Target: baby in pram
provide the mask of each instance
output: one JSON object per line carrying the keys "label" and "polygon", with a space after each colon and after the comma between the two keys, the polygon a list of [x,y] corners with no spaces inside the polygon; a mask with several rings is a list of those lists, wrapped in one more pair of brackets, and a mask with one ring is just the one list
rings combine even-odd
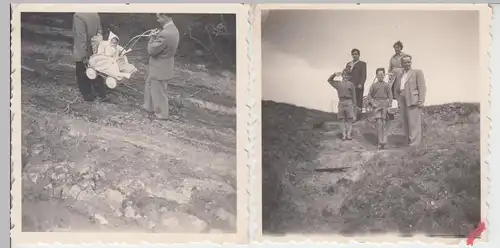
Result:
{"label": "baby in pram", "polygon": [[120,38],[110,31],[109,36],[107,41],[96,41],[96,49],[94,50],[95,54],[91,56],[88,62],[89,66],[97,71],[98,71],[116,79],[119,81],[125,78],[129,79],[132,74],[137,70],[135,66],[129,63],[127,57],[125,56],[131,49],[126,50],[118,44]]}

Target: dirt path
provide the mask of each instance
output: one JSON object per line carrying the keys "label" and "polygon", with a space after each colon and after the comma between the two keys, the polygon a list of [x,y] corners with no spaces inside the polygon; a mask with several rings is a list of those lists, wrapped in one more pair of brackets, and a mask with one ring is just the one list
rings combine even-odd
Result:
{"label": "dirt path", "polygon": [[140,70],[131,79],[110,92],[111,103],[87,103],[81,101],[74,76],[74,65],[71,59],[71,41],[68,30],[55,26],[51,27],[23,22],[22,64],[23,156],[23,231],[97,231],[194,232],[236,232],[236,127],[235,78],[231,72],[209,73],[195,65],[179,64],[174,82],[168,87],[171,94],[171,112],[181,118],[177,122],[149,120],[146,113],[140,110],[147,58],[143,52],[135,52],[128,58]]}
{"label": "dirt path", "polygon": [[[266,102],[263,106],[264,120],[269,116],[269,122],[263,122],[263,140],[264,202],[264,232],[269,233],[337,233],[348,234],[359,233],[396,232],[405,233],[424,232],[435,235],[466,235],[479,220],[480,192],[478,108],[468,106],[432,107],[426,110],[425,145],[419,149],[409,149],[404,146],[404,138],[397,118],[391,124],[388,150],[377,150],[374,125],[366,120],[354,124],[354,140],[341,142],[339,124],[331,114],[318,112],[286,105]],[[434,109],[442,107],[442,115]]]}
{"label": "dirt path", "polygon": [[[340,213],[343,201],[349,193],[347,185],[360,180],[365,172],[363,166],[368,161],[376,154],[398,152],[397,147],[392,150],[378,151],[374,145],[363,139],[355,139],[351,141],[340,142],[341,128],[338,122],[323,123],[322,135],[319,141],[317,155],[315,159],[300,162],[285,173],[285,184],[279,200],[280,210],[274,211],[270,221],[271,225],[270,229],[281,230],[288,232],[309,232],[314,233],[321,232],[330,233],[333,227],[337,228],[343,225],[343,220]],[[356,137],[363,136],[360,130],[368,127],[363,123],[355,123],[354,132]],[[365,134],[370,135],[370,130]]]}

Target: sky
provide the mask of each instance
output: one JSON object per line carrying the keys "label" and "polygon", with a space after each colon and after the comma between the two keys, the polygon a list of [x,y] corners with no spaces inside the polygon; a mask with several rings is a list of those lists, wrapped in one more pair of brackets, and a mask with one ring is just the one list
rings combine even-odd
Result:
{"label": "sky", "polygon": [[413,55],[413,68],[422,70],[427,83],[426,105],[431,105],[455,102],[479,102],[481,95],[479,84],[475,83],[479,80],[479,12],[471,10],[448,11],[331,10],[272,10],[262,24],[262,100],[270,100],[328,112],[336,112],[338,99],[335,90],[325,81],[333,72],[341,71],[351,59],[350,51],[354,48],[361,50],[361,60],[367,62],[367,80],[365,84],[365,96],[374,79],[376,68],[383,67],[387,69],[390,58],[394,53],[393,44],[400,39],[404,45],[403,52]]}

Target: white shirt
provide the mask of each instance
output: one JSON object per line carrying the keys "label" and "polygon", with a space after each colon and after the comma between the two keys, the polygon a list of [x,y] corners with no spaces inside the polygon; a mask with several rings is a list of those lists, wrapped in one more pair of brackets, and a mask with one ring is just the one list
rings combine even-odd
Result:
{"label": "white shirt", "polygon": [[401,79],[400,90],[403,91],[405,87],[408,77],[409,74],[408,71],[404,71]]}
{"label": "white shirt", "polygon": [[360,61],[358,60],[356,61],[352,61],[349,63],[350,67],[351,71],[355,65]]}

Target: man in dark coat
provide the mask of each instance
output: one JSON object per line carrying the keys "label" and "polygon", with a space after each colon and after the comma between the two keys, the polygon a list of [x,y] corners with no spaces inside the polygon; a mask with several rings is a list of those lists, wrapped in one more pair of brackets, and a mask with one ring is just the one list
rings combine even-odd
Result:
{"label": "man in dark coat", "polygon": [[93,53],[92,44],[92,38],[98,36],[102,37],[102,29],[99,15],[96,13],[75,13],[73,17],[73,34],[74,38],[73,51],[73,56],[76,66],[76,80],[80,91],[85,101],[93,101],[95,96],[92,91],[93,89],[102,102],[107,100],[106,94],[106,90],[103,78],[99,76],[92,80],[87,77],[85,64]]}
{"label": "man in dark coat", "polygon": [[350,69],[351,73],[350,74],[350,81],[354,84],[356,89],[357,105],[357,120],[359,120],[361,116],[361,112],[363,107],[364,85],[367,77],[367,71],[366,62],[360,60],[360,50],[356,49],[352,49],[351,53],[353,60],[346,64],[346,69]]}

